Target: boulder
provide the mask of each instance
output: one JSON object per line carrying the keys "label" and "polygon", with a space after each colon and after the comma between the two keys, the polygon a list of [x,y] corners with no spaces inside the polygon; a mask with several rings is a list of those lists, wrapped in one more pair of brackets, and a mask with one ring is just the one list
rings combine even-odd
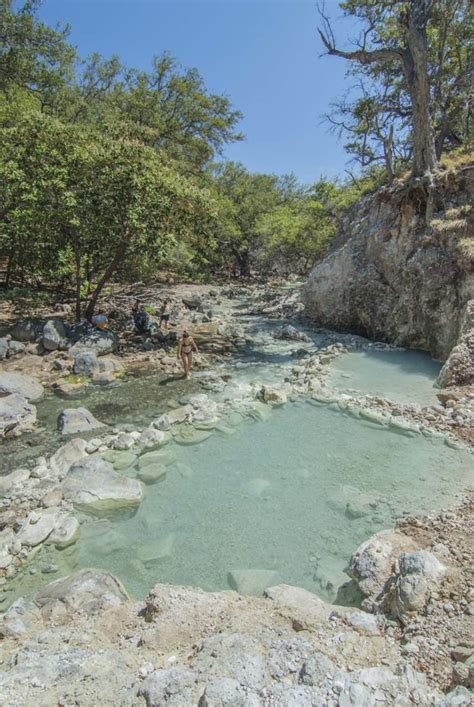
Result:
{"label": "boulder", "polygon": [[71,616],[78,611],[89,616],[115,608],[128,602],[130,598],[120,581],[111,574],[97,569],[83,569],[67,577],[59,579],[49,584],[35,596],[35,603],[43,609],[59,602]]}
{"label": "boulder", "polygon": [[88,409],[82,407],[77,408],[69,408],[62,411],[59,415],[57,425],[61,434],[66,435],[86,432],[105,427],[105,425],[96,419]]}
{"label": "boulder", "polygon": [[1,339],[0,337],[0,360],[3,360],[7,358],[7,356],[9,348],[9,343],[6,338],[2,337]]}
{"label": "boulder", "polygon": [[43,628],[41,613],[37,605],[21,597],[15,601],[3,615],[0,624],[0,636],[19,638],[30,636],[34,633]]}
{"label": "boulder", "polygon": [[439,387],[460,386],[474,383],[474,299],[471,299],[466,305],[462,319],[460,336],[457,343],[450,353],[448,358],[442,368],[438,378],[438,383]]}
{"label": "boulder", "polygon": [[29,342],[34,341],[41,336],[42,328],[42,323],[36,320],[26,319],[16,323],[11,332],[11,335],[13,339],[23,342]]}
{"label": "boulder", "polygon": [[71,502],[77,507],[94,512],[105,512],[125,508],[132,508],[138,506],[143,499],[143,491],[140,482],[122,475],[115,471],[111,464],[103,460],[98,456],[91,456],[72,465],[62,483],[62,491],[65,499]]}
{"label": "boulder", "polygon": [[160,447],[164,445],[168,442],[170,438],[170,434],[166,432],[156,428],[152,425],[151,425],[143,431],[138,441],[139,445],[145,449],[153,449]]}
{"label": "boulder", "polygon": [[384,530],[374,535],[360,545],[350,560],[349,573],[350,577],[356,581],[362,593],[372,602],[376,602],[382,595],[387,583],[393,572],[394,564],[402,552],[410,552],[417,549],[416,543],[409,537],[393,530]]}
{"label": "boulder", "polygon": [[86,449],[88,444],[83,440],[79,438],[76,438],[60,447],[50,459],[50,467],[53,474],[60,479],[64,478],[72,465],[81,459],[87,457]]}
{"label": "boulder", "polygon": [[96,369],[92,374],[92,381],[96,384],[106,384],[114,382],[117,376],[122,373],[124,369],[122,364],[117,360],[110,358],[104,358],[98,358]]}
{"label": "boulder", "polygon": [[8,344],[8,353],[9,357],[16,355],[20,353],[24,353],[26,349],[26,345],[23,343],[19,341],[14,340],[10,340]]}
{"label": "boulder", "polygon": [[97,356],[105,355],[114,351],[116,347],[116,340],[112,332],[107,331],[101,332],[97,330],[91,333],[83,335],[70,349],[70,353],[74,356],[81,351],[91,351],[95,352]]}
{"label": "boulder", "polygon": [[293,326],[289,324],[276,330],[273,334],[274,338],[295,341],[312,342],[311,338],[305,333],[300,331]]}
{"label": "boulder", "polygon": [[51,319],[46,322],[43,328],[42,337],[42,341],[44,348],[48,351],[53,351],[59,349],[63,349],[67,348],[68,342],[66,325],[62,319]]}
{"label": "boulder", "polygon": [[34,378],[25,374],[14,372],[2,372],[0,375],[0,395],[19,394],[31,402],[39,401],[44,396],[44,387]]}
{"label": "boulder", "polygon": [[198,295],[193,295],[189,297],[183,297],[182,300],[183,304],[190,309],[199,309],[202,303],[202,298]]}
{"label": "boulder", "polygon": [[424,609],[433,589],[438,587],[439,581],[446,571],[446,567],[440,563],[434,555],[428,551],[421,550],[414,552],[404,552],[399,556],[398,571],[387,594],[391,612],[393,616],[405,624],[410,622],[416,614]]}
{"label": "boulder", "polygon": [[32,511],[28,516],[23,526],[15,538],[22,543],[20,544],[34,547],[42,543],[48,538],[55,528],[61,527],[67,514],[60,511],[57,507],[53,507],[40,511]]}
{"label": "boulder", "polygon": [[248,691],[242,687],[238,681],[232,678],[222,677],[217,677],[209,680],[207,684],[204,692],[199,700],[199,707],[260,707],[261,703],[257,693]]}
{"label": "boulder", "polygon": [[74,357],[74,366],[73,370],[76,375],[81,375],[92,376],[98,372],[98,364],[96,352],[94,351],[83,350],[76,353]]}
{"label": "boulder", "polygon": [[144,699],[147,707],[160,707],[163,705],[169,705],[169,707],[185,707],[185,705],[197,705],[196,693],[196,685],[199,676],[190,670],[185,668],[175,668],[174,667],[155,671],[144,680],[137,694]]}
{"label": "boulder", "polygon": [[18,436],[33,429],[36,423],[36,408],[23,396],[15,393],[4,397],[0,397],[0,437],[6,436],[11,437]]}
{"label": "boulder", "polygon": [[334,610],[334,606],[325,602],[316,595],[302,588],[283,584],[265,589],[264,595],[276,603],[280,609],[285,609],[292,618],[297,620],[301,626],[309,626],[327,621],[329,617]]}
{"label": "boulder", "polygon": [[285,390],[276,388],[271,386],[263,386],[261,393],[262,398],[266,403],[277,406],[282,405],[286,403],[288,399],[287,394]]}

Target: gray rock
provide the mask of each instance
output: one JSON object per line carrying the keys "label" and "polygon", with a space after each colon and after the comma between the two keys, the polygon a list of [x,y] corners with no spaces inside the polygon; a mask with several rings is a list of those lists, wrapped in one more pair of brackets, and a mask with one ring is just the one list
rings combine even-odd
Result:
{"label": "gray rock", "polygon": [[51,319],[46,322],[43,328],[42,341],[44,348],[48,351],[53,351],[59,349],[64,349],[68,346],[67,329],[63,320],[59,319]]}
{"label": "gray rock", "polygon": [[326,680],[328,674],[333,676],[336,671],[336,666],[329,658],[322,653],[318,652],[313,652],[304,662],[299,673],[298,679],[301,684],[318,687]]}
{"label": "gray rock", "polygon": [[41,613],[37,605],[32,602],[20,597],[13,603],[2,617],[0,625],[0,635],[8,637],[21,638],[27,636],[29,637],[43,627]]}
{"label": "gray rock", "polygon": [[52,472],[57,478],[62,479],[67,473],[72,465],[81,459],[87,457],[86,449],[88,444],[83,440],[79,438],[76,438],[61,446],[50,459],[50,467]]}
{"label": "gray rock", "polygon": [[441,387],[469,385],[474,382],[474,299],[471,299],[467,304],[462,316],[460,336],[456,345],[452,350],[439,375],[438,379],[438,383]]}
{"label": "gray rock", "polygon": [[119,606],[128,602],[130,598],[120,581],[111,574],[97,569],[83,569],[65,578],[61,578],[49,584],[34,597],[37,605],[43,608],[53,603],[60,602],[70,614],[80,612],[90,616]]}
{"label": "gray rock", "polygon": [[201,306],[202,302],[201,296],[197,295],[193,295],[190,297],[183,297],[182,300],[183,304],[185,304],[188,308],[193,309],[197,309]]}
{"label": "gray rock", "polygon": [[[373,339],[387,340],[399,345],[427,350],[437,359],[445,360],[458,339],[467,302],[473,297],[472,279],[468,258],[460,255],[458,242],[470,226],[465,219],[451,220],[447,210],[420,230],[420,221],[416,217],[416,197],[414,193],[394,186],[381,189],[359,201],[346,212],[330,253],[315,266],[303,291],[305,315],[317,325],[334,329],[358,332]],[[471,165],[455,172],[448,186],[440,173],[432,185],[433,198],[439,203],[445,203],[448,209],[455,204],[472,203],[474,197],[473,180],[474,169]],[[463,363],[459,370],[466,370]]]}
{"label": "gray rock", "polygon": [[392,574],[394,562],[402,552],[416,550],[417,546],[411,538],[393,530],[384,530],[374,535],[360,545],[350,560],[349,569],[349,574],[356,582],[364,595],[374,601],[382,594],[386,584]]}
{"label": "gray rock", "polygon": [[274,338],[295,341],[312,342],[311,338],[305,333],[300,331],[293,326],[288,324],[276,330],[273,334]]}
{"label": "gray rock", "polygon": [[105,425],[99,421],[86,408],[81,407],[77,408],[69,408],[62,411],[59,415],[57,425],[61,434],[66,435],[86,432],[105,427]]}
{"label": "gray rock", "polygon": [[42,323],[36,320],[26,319],[16,323],[11,332],[12,339],[18,340],[22,342],[27,342],[34,341],[41,336],[42,328]]}
{"label": "gray rock", "polygon": [[170,669],[157,670],[145,679],[137,694],[145,699],[147,707],[161,707],[164,705],[169,705],[169,707],[184,707],[187,705],[197,704],[196,695],[198,675],[192,671],[184,668],[168,668]]}
{"label": "gray rock", "polygon": [[14,340],[10,340],[8,344],[8,355],[11,356],[16,355],[20,353],[24,353],[26,349],[26,345],[23,343],[19,341]]}
{"label": "gray rock", "polygon": [[63,496],[77,507],[96,512],[105,512],[121,508],[132,508],[140,504],[143,498],[143,491],[140,482],[122,475],[115,471],[110,463],[104,461],[98,456],[93,456],[72,465],[62,483]]}
{"label": "gray rock", "polygon": [[74,373],[77,375],[81,375],[92,376],[98,372],[98,364],[96,352],[84,350],[75,354],[74,359]]}
{"label": "gray rock", "polygon": [[204,692],[199,700],[198,707],[260,707],[261,703],[257,694],[244,689],[237,680],[231,678],[221,677],[210,679],[207,684]]}
{"label": "gray rock", "polygon": [[4,397],[0,397],[0,436],[18,436],[33,429],[36,423],[36,408],[23,396],[15,393]]}
{"label": "gray rock", "polygon": [[39,512],[34,511],[30,513],[23,526],[17,535],[17,539],[21,544],[34,547],[40,544],[46,540],[56,527],[60,526],[66,514],[61,512],[58,508],[52,507]]}
{"label": "gray rock", "polygon": [[82,351],[91,351],[95,352],[97,356],[105,355],[114,351],[116,347],[116,340],[114,336],[111,332],[103,332],[95,331],[90,334],[83,336],[70,348],[70,352],[73,356]]}
{"label": "gray rock", "polygon": [[31,402],[39,401],[44,396],[44,387],[34,378],[25,374],[14,372],[2,372],[0,375],[0,395],[19,394]]}
{"label": "gray rock", "polygon": [[283,584],[266,589],[264,594],[278,605],[279,608],[287,611],[290,615],[298,620],[302,625],[309,624],[317,624],[326,622],[330,615],[334,610],[334,606],[325,602],[314,594],[302,588]]}
{"label": "gray rock", "polygon": [[447,569],[430,552],[421,550],[416,552],[401,554],[399,560],[399,570],[388,593],[388,597],[392,614],[403,623],[408,623],[418,613],[423,610],[433,589],[437,587],[439,581]]}
{"label": "gray rock", "polygon": [[6,359],[8,353],[9,345],[8,341],[4,337],[0,338],[0,360],[2,360]]}

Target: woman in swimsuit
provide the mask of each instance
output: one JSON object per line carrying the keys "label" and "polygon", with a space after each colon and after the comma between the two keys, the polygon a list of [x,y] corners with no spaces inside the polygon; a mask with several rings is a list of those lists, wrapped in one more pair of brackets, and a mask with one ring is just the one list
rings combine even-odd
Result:
{"label": "woman in swimsuit", "polygon": [[184,330],[182,336],[178,342],[177,358],[181,360],[185,374],[185,378],[189,378],[191,375],[191,371],[193,363],[193,351],[198,352],[197,346],[194,340],[186,330]]}

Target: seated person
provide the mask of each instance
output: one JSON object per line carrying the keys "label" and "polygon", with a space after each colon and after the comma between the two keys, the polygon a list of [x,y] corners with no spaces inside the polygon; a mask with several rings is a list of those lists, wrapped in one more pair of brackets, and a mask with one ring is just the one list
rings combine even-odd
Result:
{"label": "seated person", "polygon": [[94,326],[98,329],[102,331],[107,330],[109,326],[108,318],[103,309],[100,309],[97,314],[92,317],[91,321]]}
{"label": "seated person", "polygon": [[148,333],[150,328],[150,318],[149,314],[145,310],[143,304],[137,299],[132,309],[134,323],[135,327],[138,333],[143,334]]}

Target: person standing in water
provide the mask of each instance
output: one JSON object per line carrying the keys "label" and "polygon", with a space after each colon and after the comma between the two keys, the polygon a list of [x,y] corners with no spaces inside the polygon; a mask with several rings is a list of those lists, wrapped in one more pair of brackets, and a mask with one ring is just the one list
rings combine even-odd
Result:
{"label": "person standing in water", "polygon": [[170,299],[166,298],[162,306],[160,316],[160,329],[163,323],[163,328],[166,332],[169,327],[170,311]]}
{"label": "person standing in water", "polygon": [[185,378],[190,378],[193,364],[193,352],[198,353],[198,349],[194,340],[187,330],[184,330],[182,336],[178,341],[178,346],[177,357],[181,360],[185,375]]}

